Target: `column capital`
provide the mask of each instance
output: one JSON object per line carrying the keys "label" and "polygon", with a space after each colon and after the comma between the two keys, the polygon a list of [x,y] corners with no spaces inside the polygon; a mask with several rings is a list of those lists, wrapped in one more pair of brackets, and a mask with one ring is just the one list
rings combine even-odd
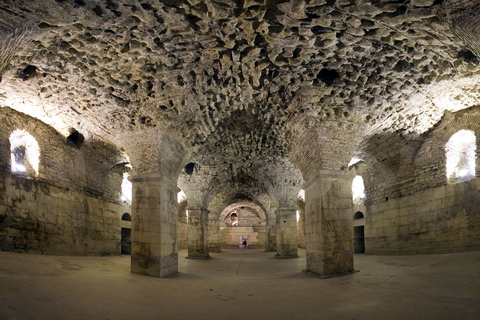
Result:
{"label": "column capital", "polygon": [[287,214],[291,214],[293,211],[294,213],[298,210],[297,209],[296,207],[280,207],[275,210],[275,213],[278,217],[278,215]]}
{"label": "column capital", "polygon": [[303,189],[307,188],[312,184],[320,179],[331,180],[352,180],[354,176],[354,175],[353,171],[331,170],[318,170],[316,173],[307,179],[305,179],[305,183],[304,184]]}
{"label": "column capital", "polygon": [[158,173],[154,173],[156,174],[142,174],[131,176],[129,178],[130,182],[135,183],[166,183],[169,185],[174,185],[178,190],[176,191],[180,191],[180,188],[177,187],[177,183],[173,181],[170,177],[165,176]]}
{"label": "column capital", "polygon": [[186,210],[187,209],[189,211],[202,211],[207,213],[207,214],[211,212],[206,208],[205,207],[191,206],[187,206]]}

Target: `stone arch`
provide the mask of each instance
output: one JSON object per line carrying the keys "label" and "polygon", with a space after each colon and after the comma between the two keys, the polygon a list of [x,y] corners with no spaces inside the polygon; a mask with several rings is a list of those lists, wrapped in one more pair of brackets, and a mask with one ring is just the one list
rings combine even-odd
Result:
{"label": "stone arch", "polygon": [[[392,167],[393,164],[386,159],[381,153],[377,153],[377,149],[371,149],[362,145],[362,149],[357,150],[357,156],[363,160],[359,163],[352,166],[353,170],[357,175],[362,176],[364,187],[364,193],[365,197],[363,202],[368,205],[372,203],[385,202],[390,200],[396,196],[395,189],[391,187],[399,184],[399,179],[396,172]],[[372,178],[374,177],[382,177],[380,182]]]}
{"label": "stone arch", "polygon": [[[246,240],[249,248],[266,248],[266,222],[267,224],[266,218],[267,214],[264,209],[257,203],[247,200],[240,200],[232,203],[226,207],[224,209],[220,215],[220,237],[221,247],[238,247],[240,240]],[[234,212],[237,216],[238,222],[238,226],[233,226],[231,222],[231,216]]]}
{"label": "stone arch", "polygon": [[361,211],[357,211],[357,213],[356,211],[353,217],[354,220],[364,219],[364,215]]}
{"label": "stone arch", "polygon": [[[480,107],[476,106],[455,112],[445,111],[443,117],[436,126],[426,134],[422,141],[421,147],[414,158],[413,167],[420,168],[435,168],[433,173],[432,169],[425,172],[419,172],[417,180],[424,180],[424,175],[435,176],[434,184],[430,183],[429,185],[421,186],[421,189],[431,187],[444,185],[448,183],[447,175],[445,147],[450,138],[456,133],[461,130],[471,131],[477,138],[480,133]],[[476,138],[475,149],[475,175],[479,174],[480,166],[480,141]]]}

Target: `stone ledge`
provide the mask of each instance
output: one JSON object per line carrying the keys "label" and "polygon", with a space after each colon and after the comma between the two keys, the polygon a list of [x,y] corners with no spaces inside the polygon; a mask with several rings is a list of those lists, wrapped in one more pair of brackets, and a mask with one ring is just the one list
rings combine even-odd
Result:
{"label": "stone ledge", "polygon": [[298,254],[294,256],[281,256],[277,254],[275,254],[274,257],[276,259],[284,259],[299,258],[300,256]]}
{"label": "stone ledge", "polygon": [[305,269],[301,271],[308,275],[309,275],[320,278],[321,279],[326,279],[341,276],[347,275],[355,273],[360,272],[360,270],[354,270],[346,272],[330,275],[323,276],[316,273],[310,270]]}
{"label": "stone ledge", "polygon": [[211,259],[211,256],[203,257],[194,257],[186,256],[185,259],[200,260],[207,260]]}

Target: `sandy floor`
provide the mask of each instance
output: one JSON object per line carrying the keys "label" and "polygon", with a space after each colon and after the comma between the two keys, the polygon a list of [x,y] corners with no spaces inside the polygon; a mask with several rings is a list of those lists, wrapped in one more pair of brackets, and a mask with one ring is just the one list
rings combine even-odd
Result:
{"label": "sandy floor", "polygon": [[298,251],[302,258],[286,260],[273,259],[273,254],[258,250],[229,249],[212,255],[212,259],[204,261],[185,259],[186,249],[179,252],[179,274],[163,279],[147,277],[130,273],[130,256],[99,257],[46,256],[0,252],[0,319],[89,319],[243,319],[344,319],[348,320],[373,319],[449,319],[480,319],[480,252],[421,256],[372,256],[356,255],[355,266],[361,272],[329,279],[319,279],[301,272],[305,267],[305,250]]}

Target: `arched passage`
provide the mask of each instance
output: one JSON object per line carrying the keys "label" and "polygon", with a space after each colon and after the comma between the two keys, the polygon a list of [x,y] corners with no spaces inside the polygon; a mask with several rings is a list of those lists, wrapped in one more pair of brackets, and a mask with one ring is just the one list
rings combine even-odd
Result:
{"label": "arched passage", "polygon": [[121,226],[121,254],[126,254],[130,255],[131,253],[131,216],[129,213],[125,213],[122,215]]}
{"label": "arched passage", "polygon": [[249,201],[240,201],[227,206],[222,212],[219,217],[220,225],[219,229],[220,235],[220,246],[223,248],[235,248],[248,246],[250,248],[266,248],[267,227],[267,223],[266,219],[267,215],[265,211],[259,205]]}

